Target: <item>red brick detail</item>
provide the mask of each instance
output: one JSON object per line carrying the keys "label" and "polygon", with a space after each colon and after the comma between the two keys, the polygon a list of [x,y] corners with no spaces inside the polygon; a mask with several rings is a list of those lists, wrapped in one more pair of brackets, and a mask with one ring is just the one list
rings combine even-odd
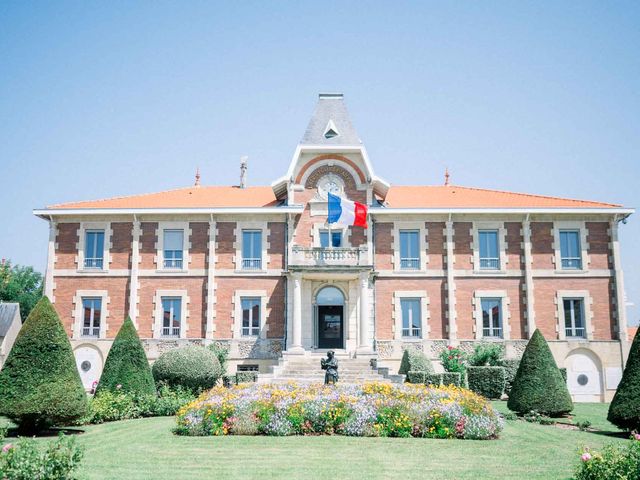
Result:
{"label": "red brick detail", "polygon": [[613,266],[611,262],[610,247],[609,224],[606,222],[587,222],[585,225],[588,232],[587,238],[587,242],[589,246],[588,253],[590,260],[589,269],[612,269]]}
{"label": "red brick detail", "polygon": [[280,338],[284,337],[285,313],[285,287],[286,281],[285,277],[275,278],[241,277],[217,277],[216,282],[216,330],[214,334],[215,338],[231,338],[233,327],[234,296],[237,290],[265,290],[267,297],[267,317],[265,325],[268,327],[267,338]]}
{"label": "red brick detail", "polygon": [[113,222],[111,225],[112,234],[111,241],[110,258],[111,262],[109,266],[110,269],[127,269],[131,268],[131,259],[133,235],[133,222]]}
{"label": "red brick detail", "polygon": [[189,239],[191,246],[189,253],[190,258],[189,269],[203,269],[207,268],[207,263],[206,265],[208,250],[209,230],[209,226],[208,222],[191,222],[189,225],[191,232]]}
{"label": "red brick detail", "polygon": [[366,177],[359,167],[351,160],[343,155],[335,154],[324,154],[313,158],[307,162],[301,169],[296,178],[296,183],[300,183],[304,175],[309,168],[315,164],[320,162],[324,160],[338,160],[343,162],[349,165],[355,170],[359,177],[360,183],[364,183],[366,181]]}
{"label": "red brick detail", "polygon": [[270,261],[268,267],[271,269],[285,269],[285,253],[286,249],[285,240],[285,234],[286,224],[282,222],[269,222],[267,226],[268,230],[268,236],[267,240],[269,244],[268,253]]}
{"label": "red brick detail", "polygon": [[446,226],[444,222],[427,222],[426,227],[428,230],[427,240],[428,244],[428,255],[429,261],[427,268],[431,270],[442,270],[445,268],[446,246],[446,236],[444,232]]}
{"label": "red brick detail", "polygon": [[80,228],[80,223],[58,223],[57,228],[56,247],[55,254],[56,256],[55,269],[77,269],[76,259],[78,252],[78,248],[77,248],[79,241],[78,232]]}
{"label": "red brick detail", "polygon": [[532,256],[532,265],[534,269],[555,269],[554,260],[553,235],[553,222],[533,222],[530,224],[531,232]]}
{"label": "red brick detail", "polygon": [[393,254],[394,256],[392,241],[393,223],[375,223],[375,230],[374,240],[375,244],[375,257],[374,259],[376,270],[393,270]]}
{"label": "red brick detail", "polygon": [[509,269],[524,269],[524,251],[522,247],[523,245],[522,224],[518,222],[505,222],[507,248],[506,253],[508,262],[507,267]]}
{"label": "red brick detail", "polygon": [[454,251],[455,261],[454,268],[464,270],[472,270],[473,266],[472,262],[473,252],[471,246],[473,241],[472,230],[473,224],[470,222],[456,222],[454,225]]}
{"label": "red brick detail", "polygon": [[141,260],[139,266],[142,269],[157,269],[155,258],[157,255],[157,237],[156,233],[158,229],[158,222],[143,222],[141,225],[141,233],[139,241],[140,257]]}
{"label": "red brick detail", "polygon": [[235,248],[236,234],[235,230],[236,226],[236,222],[217,222],[216,225],[217,230],[216,241],[216,269],[235,269],[234,259],[236,252]]}

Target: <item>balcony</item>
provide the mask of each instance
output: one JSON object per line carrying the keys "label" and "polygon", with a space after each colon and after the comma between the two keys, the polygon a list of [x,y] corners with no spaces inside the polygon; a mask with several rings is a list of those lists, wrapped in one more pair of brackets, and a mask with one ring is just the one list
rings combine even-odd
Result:
{"label": "balcony", "polygon": [[289,261],[289,265],[293,267],[299,266],[308,267],[339,267],[362,267],[371,265],[368,258],[368,250],[366,246],[358,247],[306,247],[294,246],[292,250],[292,255]]}

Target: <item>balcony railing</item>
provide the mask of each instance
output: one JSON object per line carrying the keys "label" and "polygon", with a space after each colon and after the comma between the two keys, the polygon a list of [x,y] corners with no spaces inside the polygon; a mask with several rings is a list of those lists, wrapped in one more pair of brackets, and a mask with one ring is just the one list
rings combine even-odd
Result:
{"label": "balcony railing", "polygon": [[565,334],[567,338],[585,338],[585,328],[575,327],[577,328],[566,328],[565,330]]}
{"label": "balcony railing", "polygon": [[420,259],[418,258],[401,258],[400,261],[400,268],[403,270],[418,270],[420,267]]}
{"label": "balcony railing", "polygon": [[495,258],[483,257],[485,258],[480,258],[480,269],[487,270],[498,270],[500,267],[500,260],[499,258]]}
{"label": "balcony railing", "polygon": [[100,327],[83,327],[82,332],[82,336],[85,337],[99,337],[100,329]]}
{"label": "balcony railing", "polygon": [[483,337],[488,338],[502,338],[502,328],[498,327],[494,327],[496,328],[483,328]]}
{"label": "balcony railing", "polygon": [[580,258],[570,257],[572,258],[562,258],[561,260],[562,268],[565,269],[581,269],[582,267],[582,259]]}
{"label": "balcony railing", "polygon": [[84,261],[84,267],[87,268],[98,269],[102,269],[103,267],[103,258],[85,258]]}
{"label": "balcony railing", "polygon": [[242,259],[242,269],[245,270],[261,270],[262,268],[262,259],[260,258],[246,258]]}
{"label": "balcony railing", "polygon": [[163,327],[162,332],[162,336],[165,337],[179,337],[180,335],[180,327]]}
{"label": "balcony railing", "polygon": [[402,336],[405,338],[420,338],[421,336],[421,329],[419,328],[403,328],[402,331]]}
{"label": "balcony railing", "polygon": [[183,260],[181,259],[165,259],[163,263],[165,269],[182,269],[183,265]]}
{"label": "balcony railing", "polygon": [[327,248],[319,247],[306,247],[294,246],[292,250],[292,256],[289,263],[294,266],[302,266],[321,267],[326,266],[330,267],[343,266],[364,266],[368,264],[368,251],[366,246],[358,247],[331,247]]}

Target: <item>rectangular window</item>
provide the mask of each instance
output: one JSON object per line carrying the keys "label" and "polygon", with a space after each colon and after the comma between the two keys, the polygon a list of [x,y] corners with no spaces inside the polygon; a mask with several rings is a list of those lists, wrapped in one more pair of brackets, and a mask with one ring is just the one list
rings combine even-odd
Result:
{"label": "rectangular window", "polygon": [[180,337],[182,300],[180,297],[162,297],[163,318],[162,335],[164,337]]}
{"label": "rectangular window", "polygon": [[420,255],[419,230],[402,230],[399,232],[400,240],[400,268],[403,269],[416,270],[420,268]]}
{"label": "rectangular window", "polygon": [[260,332],[260,312],[261,302],[260,298],[241,298],[242,316],[242,336],[258,336]]}
{"label": "rectangular window", "polygon": [[404,298],[400,300],[402,315],[402,337],[421,338],[421,302],[419,298]]}
{"label": "rectangular window", "polygon": [[83,314],[82,337],[99,337],[100,333],[101,309],[102,298],[82,298]]}
{"label": "rectangular window", "polygon": [[582,269],[582,258],[580,240],[580,232],[577,230],[562,230],[560,233],[560,242],[561,264],[563,269]]}
{"label": "rectangular window", "polygon": [[181,229],[167,229],[163,231],[163,242],[164,268],[173,269],[183,269],[183,249],[184,231]]}
{"label": "rectangular window", "polygon": [[565,323],[565,333],[566,337],[582,338],[586,337],[584,318],[584,303],[583,299],[563,299],[563,304]]}
{"label": "rectangular window", "polygon": [[103,269],[104,255],[104,230],[87,230],[85,234],[84,268]]}
{"label": "rectangular window", "polygon": [[329,243],[329,230],[321,230],[320,233],[320,245],[322,248],[326,248],[330,246],[333,247],[341,247],[342,243],[342,231],[331,231],[331,246]]}
{"label": "rectangular window", "polygon": [[502,325],[501,298],[482,298],[481,302],[483,325],[483,337],[487,337],[502,338]]}
{"label": "rectangular window", "polygon": [[249,270],[258,270],[262,269],[262,230],[242,230],[242,269]]}
{"label": "rectangular window", "polygon": [[498,239],[498,230],[480,230],[478,233],[480,269],[496,270],[500,269],[500,263]]}

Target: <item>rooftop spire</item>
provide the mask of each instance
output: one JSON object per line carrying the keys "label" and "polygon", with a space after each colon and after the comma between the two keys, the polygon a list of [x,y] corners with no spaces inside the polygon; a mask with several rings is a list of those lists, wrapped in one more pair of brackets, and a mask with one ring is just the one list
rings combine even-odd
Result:
{"label": "rooftop spire", "polygon": [[200,186],[200,182],[201,174],[200,176],[199,165],[196,170],[195,179],[194,187],[195,186],[197,187]]}
{"label": "rooftop spire", "polygon": [[244,189],[246,186],[247,166],[248,156],[242,156],[240,160],[240,188]]}
{"label": "rooftop spire", "polygon": [[444,179],[445,177],[444,184],[445,186],[449,186],[449,182],[450,176],[448,169],[448,167],[446,167],[445,170]]}
{"label": "rooftop spire", "polygon": [[358,146],[362,144],[351,122],[350,117],[345,104],[343,94],[339,93],[319,93],[318,100],[315,109],[300,144],[305,145],[339,145]]}

